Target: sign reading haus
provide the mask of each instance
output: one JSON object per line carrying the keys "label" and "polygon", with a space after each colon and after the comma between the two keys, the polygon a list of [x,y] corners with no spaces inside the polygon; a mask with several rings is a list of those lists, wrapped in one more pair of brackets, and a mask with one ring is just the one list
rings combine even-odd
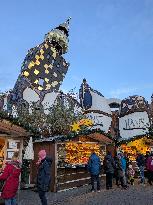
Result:
{"label": "sign reading haus", "polygon": [[122,101],[121,106],[120,112],[119,125],[120,135],[122,138],[123,139],[129,139],[138,136],[145,135],[147,132],[148,134],[148,129],[150,125],[150,121],[148,113],[148,107],[147,103],[143,97],[139,96],[132,96]]}

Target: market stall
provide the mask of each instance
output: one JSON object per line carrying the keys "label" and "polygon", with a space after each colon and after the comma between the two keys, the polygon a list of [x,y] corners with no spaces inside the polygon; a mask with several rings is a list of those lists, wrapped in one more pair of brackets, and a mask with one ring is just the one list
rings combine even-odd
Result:
{"label": "market stall", "polygon": [[8,120],[4,120],[4,119],[0,121],[0,168],[2,168],[2,166],[5,162],[6,161],[10,161],[15,151],[19,151],[20,155],[20,160],[22,160],[22,158],[23,142],[24,138],[29,136],[29,133],[27,132],[22,128],[20,126],[14,125],[10,122]]}
{"label": "market stall", "polygon": [[152,151],[153,140],[149,134],[149,130],[151,123],[151,119],[149,110],[149,106],[146,100],[141,96],[131,96],[127,98],[123,100],[122,100],[120,109],[119,122],[120,140],[118,150],[122,151],[127,153],[131,161],[135,161],[138,153],[141,153],[145,156],[147,151]]}
{"label": "market stall", "polygon": [[[98,133],[94,133],[86,136],[78,136],[69,140],[65,138],[65,140],[61,137],[48,138],[41,140],[37,140],[34,144],[34,152],[35,156],[31,176],[32,174],[32,182],[33,184],[36,177],[36,168],[35,164],[37,160],[37,156],[40,149],[45,149],[48,155],[48,156],[52,157],[53,161],[51,173],[52,177],[51,191],[55,192],[80,186],[90,184],[90,176],[87,169],[87,163],[92,151],[95,151],[100,158],[102,163],[107,149],[112,149],[112,140],[104,135]],[[101,172],[100,177],[104,176]]]}
{"label": "market stall", "polygon": [[137,153],[140,153],[144,155],[145,157],[147,151],[148,152],[152,152],[153,150],[153,140],[147,136],[144,136],[144,137],[137,139],[134,140],[127,143],[125,143],[121,144],[120,149],[122,151],[128,153],[129,158],[131,161],[135,161],[137,156]]}

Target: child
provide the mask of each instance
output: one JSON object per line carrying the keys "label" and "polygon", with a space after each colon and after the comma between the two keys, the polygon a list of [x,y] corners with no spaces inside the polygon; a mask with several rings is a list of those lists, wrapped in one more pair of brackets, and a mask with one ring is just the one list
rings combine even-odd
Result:
{"label": "child", "polygon": [[134,178],[135,172],[132,166],[132,164],[130,164],[128,168],[128,177],[131,185],[134,185]]}

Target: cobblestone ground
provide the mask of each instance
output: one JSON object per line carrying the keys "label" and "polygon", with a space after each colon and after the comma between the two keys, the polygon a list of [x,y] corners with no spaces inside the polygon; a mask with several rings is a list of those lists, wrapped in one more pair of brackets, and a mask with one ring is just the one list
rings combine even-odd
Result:
{"label": "cobblestone ground", "polygon": [[[153,187],[140,185],[138,186],[132,186],[127,189],[128,190],[123,190],[120,188],[116,188],[114,185],[114,189],[110,190],[106,190],[103,188],[100,193],[94,192],[96,193],[91,193],[90,191],[90,187],[86,186],[81,188],[71,190],[58,193],[48,193],[47,198],[48,196],[48,205],[153,205]],[[37,193],[30,191],[21,191],[19,195],[19,201],[20,201],[19,205],[41,205],[40,201],[38,197]]]}

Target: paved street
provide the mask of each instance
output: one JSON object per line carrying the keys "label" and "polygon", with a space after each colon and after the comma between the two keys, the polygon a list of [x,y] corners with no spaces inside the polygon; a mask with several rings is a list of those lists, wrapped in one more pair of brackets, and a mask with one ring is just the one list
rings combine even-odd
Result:
{"label": "paved street", "polygon": [[[93,193],[89,192],[90,188],[91,187],[84,187],[72,190],[59,193],[49,193],[48,196],[49,205],[102,205],[152,205],[153,203],[153,187],[147,186],[144,187],[140,185],[138,187],[138,185],[133,187],[129,187],[128,190],[123,190],[120,188],[116,188],[115,186],[113,190],[108,190],[102,189],[100,193]],[[21,191],[20,196],[20,205],[41,205],[38,197],[37,193],[30,191]]]}

